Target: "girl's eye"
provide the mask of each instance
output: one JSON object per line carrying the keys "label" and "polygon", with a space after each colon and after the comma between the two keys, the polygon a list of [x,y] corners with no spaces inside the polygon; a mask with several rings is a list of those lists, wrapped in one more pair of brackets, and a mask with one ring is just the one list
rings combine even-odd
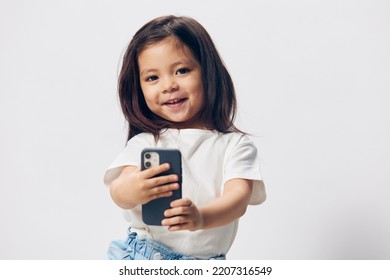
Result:
{"label": "girl's eye", "polygon": [[146,79],[146,81],[150,82],[155,81],[158,79],[158,76],[154,75],[150,75],[152,76],[148,76]]}
{"label": "girl's eye", "polygon": [[176,73],[178,75],[180,75],[190,72],[190,69],[186,68],[181,68],[177,70]]}

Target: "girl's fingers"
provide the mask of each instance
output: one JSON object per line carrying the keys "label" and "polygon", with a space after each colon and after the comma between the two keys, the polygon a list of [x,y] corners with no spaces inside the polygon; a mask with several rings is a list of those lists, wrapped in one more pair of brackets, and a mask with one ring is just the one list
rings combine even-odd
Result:
{"label": "girl's fingers", "polygon": [[180,198],[182,199],[178,199],[171,202],[170,206],[173,208],[182,206],[186,206],[188,207],[192,206],[192,201],[188,198]]}
{"label": "girl's fingers", "polygon": [[147,181],[147,185],[151,187],[164,185],[166,184],[173,183],[178,181],[178,176],[174,174],[171,175],[161,176],[160,176],[153,178],[152,178]]}
{"label": "girl's fingers", "polygon": [[169,226],[168,229],[170,231],[176,231],[189,229],[189,225],[188,223],[184,223],[182,224]]}
{"label": "girl's fingers", "polygon": [[170,167],[169,163],[165,163],[155,167],[146,169],[140,172],[144,173],[143,174],[145,179],[151,178],[161,173],[170,169]]}
{"label": "girl's fingers", "polygon": [[187,224],[188,222],[185,216],[178,216],[170,218],[169,218],[162,220],[162,225],[165,226],[178,226],[182,224]]}
{"label": "girl's fingers", "polygon": [[176,190],[179,188],[179,184],[177,183],[171,183],[173,184],[168,184],[152,188],[150,191],[151,196],[155,198],[157,195],[157,198],[160,194],[164,196],[169,196],[167,195],[163,195],[164,193],[168,193],[172,194],[173,189],[174,190]]}
{"label": "girl's fingers", "polygon": [[172,202],[171,205],[172,208],[165,211],[164,214],[166,218],[162,220],[162,226],[168,226],[168,231],[188,230],[192,231],[201,228],[203,222],[202,217],[198,209],[194,203],[190,199],[186,198],[182,198]]}
{"label": "girl's fingers", "polygon": [[151,200],[163,197],[167,197],[172,196],[173,192],[172,194],[172,191],[167,191],[169,192],[163,192],[156,194],[150,196],[150,200]]}
{"label": "girl's fingers", "polygon": [[165,211],[164,214],[167,217],[182,216],[191,214],[193,210],[191,206],[193,205],[192,201],[190,199],[186,198],[181,198],[171,202],[171,208]]}
{"label": "girl's fingers", "polygon": [[145,182],[145,186],[151,188],[164,185],[178,181],[178,176],[175,174],[160,176],[156,176],[159,174],[165,171],[169,170],[169,168],[170,168],[168,163],[159,166],[142,171],[143,175],[146,180]]}
{"label": "girl's fingers", "polygon": [[182,215],[190,214],[189,208],[187,207],[175,207],[177,208],[172,208],[165,211],[164,214],[165,217],[171,217],[175,216]]}

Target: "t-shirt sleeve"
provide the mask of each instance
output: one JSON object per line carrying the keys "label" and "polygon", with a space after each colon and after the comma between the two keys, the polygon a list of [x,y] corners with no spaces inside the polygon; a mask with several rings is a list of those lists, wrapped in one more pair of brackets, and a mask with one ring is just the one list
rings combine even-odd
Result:
{"label": "t-shirt sleeve", "polygon": [[230,150],[227,154],[225,165],[223,184],[232,179],[246,179],[253,180],[253,185],[252,194],[250,198],[249,204],[254,205],[260,204],[265,201],[266,197],[265,187],[262,178],[260,168],[260,163],[257,149],[253,142],[249,137],[244,135],[240,137],[238,141],[232,145]]}
{"label": "t-shirt sleeve", "polygon": [[135,137],[130,140],[122,151],[119,155],[110,166],[106,169],[104,177],[104,185],[108,186],[119,176],[122,170],[126,166],[140,166],[140,156],[141,152],[145,147],[145,143],[142,144],[142,141],[139,141],[138,137]]}

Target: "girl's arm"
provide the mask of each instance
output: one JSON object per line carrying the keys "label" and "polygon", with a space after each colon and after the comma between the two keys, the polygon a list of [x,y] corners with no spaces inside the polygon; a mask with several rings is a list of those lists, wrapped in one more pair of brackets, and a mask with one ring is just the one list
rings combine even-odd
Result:
{"label": "girl's arm", "polygon": [[121,208],[128,209],[132,208],[139,204],[143,204],[160,197],[167,197],[172,195],[172,191],[179,188],[177,175],[169,175],[154,177],[160,173],[169,170],[169,164],[163,164],[159,166],[141,171],[139,167],[133,166],[125,166],[118,178],[113,181],[110,186],[110,194],[115,203]]}
{"label": "girl's arm", "polygon": [[168,218],[163,220],[162,225],[169,226],[169,230],[173,231],[180,230],[192,230],[207,229],[222,226],[230,223],[241,217],[246,211],[252,191],[252,187],[253,181],[244,179],[232,179],[225,183],[224,191],[222,196],[218,198],[213,202],[203,207],[198,208],[187,198],[180,199],[172,202],[171,205],[174,208],[165,211],[165,216]]}

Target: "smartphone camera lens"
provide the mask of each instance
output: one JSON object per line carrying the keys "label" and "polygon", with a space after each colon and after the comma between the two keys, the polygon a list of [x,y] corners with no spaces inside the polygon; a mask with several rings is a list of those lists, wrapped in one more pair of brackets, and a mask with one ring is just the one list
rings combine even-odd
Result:
{"label": "smartphone camera lens", "polygon": [[151,163],[149,162],[145,162],[145,164],[146,168],[147,168],[151,167]]}
{"label": "smartphone camera lens", "polygon": [[146,153],[145,156],[146,159],[150,159],[151,158],[151,154],[150,153]]}

